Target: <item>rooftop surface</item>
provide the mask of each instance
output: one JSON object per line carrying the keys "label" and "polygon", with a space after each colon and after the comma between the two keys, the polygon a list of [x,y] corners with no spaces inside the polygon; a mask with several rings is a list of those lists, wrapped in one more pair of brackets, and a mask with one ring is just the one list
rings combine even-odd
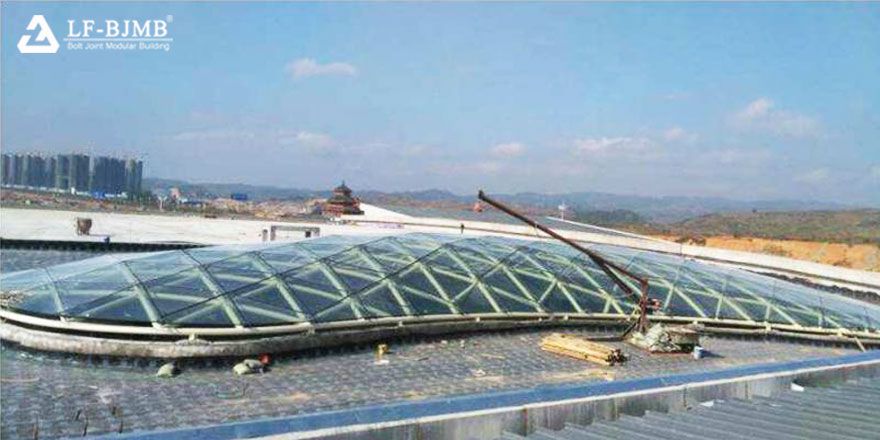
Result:
{"label": "rooftop surface", "polygon": [[527,437],[505,433],[502,440],[598,440],[626,438],[640,439],[647,438],[662,440],[723,439],[749,440],[758,438],[771,439],[814,440],[822,439],[855,440],[877,438],[877,414],[880,410],[880,378],[858,380],[831,387],[807,387],[798,391],[790,391],[774,397],[760,397],[749,400],[734,399],[709,401],[682,412],[659,413],[649,412],[643,417],[623,416],[615,421],[598,421],[588,425],[571,424],[560,430],[541,429]]}
{"label": "rooftop surface", "polygon": [[[392,343],[388,365],[376,365],[372,346],[278,357],[268,374],[235,377],[231,369],[236,360],[224,359],[184,363],[182,375],[169,380],[154,377],[161,361],[49,355],[26,351],[4,343],[1,354],[3,391],[0,400],[0,438],[33,438],[34,425],[39,423],[39,439],[118,432],[125,432],[207,425],[316,412],[375,404],[570,383],[585,383],[656,376],[677,373],[711,371],[752,364],[835,356],[856,352],[850,349],[787,342],[705,338],[703,345],[712,355],[699,361],[686,354],[650,355],[621,343],[610,343],[623,349],[632,359],[619,367],[603,367],[541,351],[538,344],[551,330],[449,336],[441,339]],[[565,330],[585,336],[607,336],[608,332],[597,330]]]}
{"label": "rooftop surface", "polygon": [[[602,367],[541,351],[537,343],[554,329],[476,333],[407,340],[388,340],[392,351],[386,365],[375,365],[374,346],[347,347],[279,355],[267,374],[237,377],[230,369],[239,359],[216,359],[182,362],[182,375],[168,380],[153,376],[163,361],[156,360],[51,354],[27,350],[4,341],[0,346],[0,439],[34,438],[35,429],[41,439],[126,432],[142,432],[260,420],[396,402],[419,402],[429,399],[573,384],[589,384],[685,373],[711,372],[758,364],[842,356],[856,351],[852,348],[784,339],[742,339],[731,337],[704,337],[703,345],[711,355],[698,361],[687,355],[650,355],[622,343],[608,343],[622,348],[631,359],[622,366]],[[1,272],[38,268],[99,255],[91,252],[42,250],[3,250]],[[595,327],[561,330],[586,336],[609,336],[612,330]],[[376,234],[389,230],[375,227]]]}

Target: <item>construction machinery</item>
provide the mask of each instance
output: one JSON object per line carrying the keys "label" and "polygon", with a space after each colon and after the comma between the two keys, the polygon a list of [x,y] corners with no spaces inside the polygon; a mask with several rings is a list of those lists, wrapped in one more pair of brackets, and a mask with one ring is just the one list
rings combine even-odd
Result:
{"label": "construction machinery", "polygon": [[[480,200],[525,223],[570,246],[589,257],[624,293],[636,299],[638,304],[638,319],[634,327],[638,332],[643,334],[647,332],[648,324],[648,311],[657,307],[659,302],[648,298],[648,291],[649,283],[647,278],[634,273],[607,259],[595,251],[588,249],[573,241],[562,236],[551,229],[529,218],[510,207],[486,195],[483,190],[479,190],[478,196]],[[618,273],[630,278],[638,284],[639,288],[638,292],[622,279]],[[633,330],[632,326],[624,333],[624,337]]]}

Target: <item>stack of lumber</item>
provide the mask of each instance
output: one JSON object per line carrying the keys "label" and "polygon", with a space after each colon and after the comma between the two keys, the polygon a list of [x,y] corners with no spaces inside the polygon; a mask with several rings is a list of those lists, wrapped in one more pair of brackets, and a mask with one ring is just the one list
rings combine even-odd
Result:
{"label": "stack of lumber", "polygon": [[624,362],[626,359],[620,349],[615,348],[572,335],[555,333],[542,339],[540,346],[542,350],[579,359],[585,360],[602,365],[609,366]]}

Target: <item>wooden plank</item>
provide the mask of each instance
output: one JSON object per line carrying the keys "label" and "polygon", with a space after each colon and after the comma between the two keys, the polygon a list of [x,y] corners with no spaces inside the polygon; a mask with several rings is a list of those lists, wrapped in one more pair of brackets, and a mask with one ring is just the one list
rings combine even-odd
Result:
{"label": "wooden plank", "polygon": [[550,352],[596,363],[608,366],[625,361],[625,357],[619,349],[591,341],[572,335],[565,335],[556,333],[542,339],[540,349]]}

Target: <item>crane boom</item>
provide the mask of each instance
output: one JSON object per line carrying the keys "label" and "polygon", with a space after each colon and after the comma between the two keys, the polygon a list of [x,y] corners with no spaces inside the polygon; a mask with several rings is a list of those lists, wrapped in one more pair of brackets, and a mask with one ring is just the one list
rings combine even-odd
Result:
{"label": "crane boom", "polygon": [[[648,288],[648,279],[632,272],[607,259],[600,254],[584,247],[572,240],[566,238],[547,227],[531,219],[502,203],[487,196],[482,189],[478,191],[478,199],[486,203],[568,245],[589,257],[622,291],[638,300],[640,316],[637,324],[639,332],[645,332],[647,328]],[[615,271],[620,273],[638,282],[641,292],[635,292]]]}

